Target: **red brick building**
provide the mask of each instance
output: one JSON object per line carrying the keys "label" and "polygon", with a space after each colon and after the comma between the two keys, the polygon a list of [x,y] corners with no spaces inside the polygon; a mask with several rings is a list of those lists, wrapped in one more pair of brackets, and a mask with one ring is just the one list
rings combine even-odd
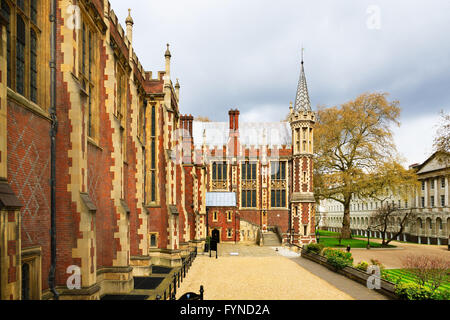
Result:
{"label": "red brick building", "polygon": [[[134,21],[129,14],[124,31],[107,0],[81,0],[21,1],[1,0],[0,105],[0,299],[98,299],[107,294],[126,294],[132,291],[135,276],[150,276],[153,266],[177,267],[196,248],[203,248],[207,234],[206,192],[224,191],[236,193],[237,207],[230,217],[224,207],[216,221],[224,240],[242,241],[252,239],[248,233],[242,234],[244,223],[259,231],[278,226],[287,240],[299,243],[313,241],[312,165],[310,149],[296,149],[297,138],[290,126],[312,126],[314,118],[312,111],[306,111],[308,118],[297,107],[291,111],[290,123],[258,124],[256,128],[239,122],[239,111],[230,111],[230,123],[215,127],[226,140],[216,144],[212,124],[195,122],[192,116],[180,114],[180,84],[171,80],[171,53],[168,45],[164,55],[166,69],[155,74],[144,70],[132,47]],[[250,131],[256,129],[256,137],[267,139],[254,143]],[[307,95],[306,87],[299,87],[300,95]],[[275,170],[279,162],[281,170]]]}

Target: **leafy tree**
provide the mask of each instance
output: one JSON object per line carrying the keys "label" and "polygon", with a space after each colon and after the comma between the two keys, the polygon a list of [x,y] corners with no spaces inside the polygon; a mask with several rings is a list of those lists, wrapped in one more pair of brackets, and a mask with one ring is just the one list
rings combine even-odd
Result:
{"label": "leafy tree", "polygon": [[435,151],[445,152],[446,154],[450,153],[450,113],[446,114],[443,110],[441,113],[441,123],[434,141],[434,147]]}
{"label": "leafy tree", "polygon": [[417,184],[416,176],[411,170],[407,170],[400,165],[391,129],[391,125],[399,125],[400,110],[398,101],[388,101],[386,93],[366,93],[338,107],[327,108],[319,107],[318,118],[315,133],[315,193],[319,200],[330,199],[340,202],[344,208],[342,236],[345,240],[351,238],[350,221],[350,208],[351,200],[357,198],[381,198],[387,196],[390,190],[397,190],[400,185],[408,186]]}
{"label": "leafy tree", "polygon": [[[390,242],[394,240],[403,233],[407,225],[415,220],[416,215],[411,209],[402,211],[397,208],[395,204],[387,203],[380,208],[374,212],[370,218],[371,230],[378,231],[382,234],[382,245],[385,246],[389,245]],[[391,237],[387,237],[389,232],[391,233]]]}

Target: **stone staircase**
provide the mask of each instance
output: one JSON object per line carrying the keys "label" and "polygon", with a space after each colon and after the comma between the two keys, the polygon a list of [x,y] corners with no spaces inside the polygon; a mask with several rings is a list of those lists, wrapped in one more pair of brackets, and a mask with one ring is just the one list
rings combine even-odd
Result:
{"label": "stone staircase", "polygon": [[281,244],[278,237],[276,233],[272,232],[267,232],[262,234],[263,236],[263,245],[266,246],[273,247],[277,247],[281,246]]}

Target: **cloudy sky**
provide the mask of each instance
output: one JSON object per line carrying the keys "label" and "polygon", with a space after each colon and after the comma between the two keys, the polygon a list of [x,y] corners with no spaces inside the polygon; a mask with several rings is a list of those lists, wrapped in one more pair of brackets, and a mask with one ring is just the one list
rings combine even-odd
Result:
{"label": "cloudy sky", "polygon": [[172,57],[172,79],[179,78],[181,86],[181,113],[206,116],[215,121],[227,121],[229,108],[240,108],[242,121],[277,121],[286,117],[290,102],[295,100],[300,67],[301,46],[305,46],[305,66],[312,105],[337,106],[365,92],[389,92],[391,100],[399,100],[402,110],[401,127],[394,129],[398,149],[405,158],[405,165],[423,162],[430,153],[441,110],[450,111],[450,0],[418,1],[385,1],[345,0],[339,1],[271,0],[109,0],[122,25],[131,7],[134,23],[133,46],[144,68],[150,71],[163,70],[165,45],[170,42]]}

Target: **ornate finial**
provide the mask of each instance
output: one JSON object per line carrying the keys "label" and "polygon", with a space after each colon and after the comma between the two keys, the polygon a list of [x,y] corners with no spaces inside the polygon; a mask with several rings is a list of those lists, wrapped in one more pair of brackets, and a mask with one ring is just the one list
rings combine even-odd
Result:
{"label": "ornate finial", "polygon": [[131,10],[129,7],[128,12],[129,10],[128,18],[127,16],[125,23],[126,21],[127,26],[129,24],[133,25],[134,23],[134,22],[131,16]]}
{"label": "ornate finial", "polygon": [[304,52],[305,50],[302,44],[301,58],[301,62],[302,66],[304,63]]}
{"label": "ornate finial", "polygon": [[171,54],[169,48],[169,46],[171,45],[167,44],[167,49],[165,53],[165,57],[171,57]]}
{"label": "ornate finial", "polygon": [[176,83],[175,88],[178,89],[180,88],[179,80],[180,79],[176,78]]}

